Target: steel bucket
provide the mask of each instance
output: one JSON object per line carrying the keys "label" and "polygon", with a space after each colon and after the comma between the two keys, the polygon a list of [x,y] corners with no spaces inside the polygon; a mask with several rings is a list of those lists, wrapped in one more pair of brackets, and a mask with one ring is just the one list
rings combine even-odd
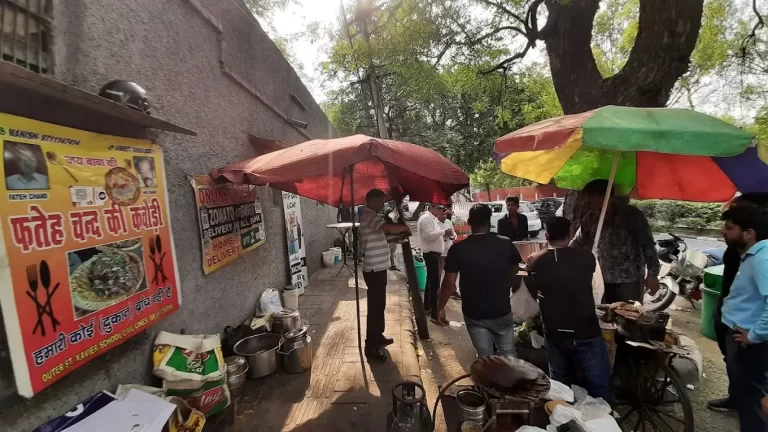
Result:
{"label": "steel bucket", "polygon": [[278,364],[277,352],[281,346],[282,342],[282,335],[273,333],[266,333],[248,337],[236,343],[233,350],[236,354],[245,357],[249,367],[248,372],[248,377],[252,379],[257,379],[272,374],[277,370]]}
{"label": "steel bucket", "polygon": [[548,246],[547,242],[541,241],[515,241],[514,244],[523,260],[527,259],[531,255],[542,250],[546,249]]}

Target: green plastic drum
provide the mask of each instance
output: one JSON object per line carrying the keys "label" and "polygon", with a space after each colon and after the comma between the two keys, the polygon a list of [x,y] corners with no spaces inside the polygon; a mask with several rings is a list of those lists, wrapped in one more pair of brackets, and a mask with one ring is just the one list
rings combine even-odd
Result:
{"label": "green plastic drum", "polygon": [[420,262],[414,259],[414,264],[418,283],[419,291],[424,292],[426,287],[427,276],[427,272],[425,262]]}
{"label": "green plastic drum", "polygon": [[701,326],[701,334],[712,340],[716,340],[716,336],[714,328],[714,314],[722,289],[722,276],[724,265],[711,267],[704,270],[704,284],[700,286],[702,293]]}
{"label": "green plastic drum", "polygon": [[718,265],[720,266],[709,267],[704,270],[704,285],[711,290],[713,290],[719,293],[722,291],[722,278],[724,267],[724,265]]}

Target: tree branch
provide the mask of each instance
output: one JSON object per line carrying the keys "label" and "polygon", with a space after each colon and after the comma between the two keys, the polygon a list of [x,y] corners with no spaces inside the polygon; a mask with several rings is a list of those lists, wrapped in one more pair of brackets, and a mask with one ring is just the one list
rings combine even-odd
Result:
{"label": "tree branch", "polygon": [[757,0],[752,0],[752,12],[757,17],[757,21],[753,27],[752,31],[748,34],[742,42],[740,49],[740,56],[742,59],[746,59],[750,44],[751,46],[756,45],[757,39],[757,31],[765,27],[765,22],[757,7]]}
{"label": "tree branch", "polygon": [[502,70],[506,69],[507,65],[525,57],[530,48],[534,46],[536,42],[529,41],[528,43],[522,51],[500,62],[491,68],[480,72],[483,75],[487,75],[492,73],[498,70]]}
{"label": "tree branch", "polygon": [[516,26],[501,26],[490,32],[480,37],[469,42],[469,46],[474,46],[491,37],[496,35],[500,32],[510,30],[519,33],[529,39],[529,33],[522,29]]}
{"label": "tree branch", "polygon": [[[473,45],[504,30],[512,30],[526,37],[527,41],[525,48],[520,52],[509,57],[503,60],[490,69],[481,72],[481,74],[486,75],[498,70],[505,70],[508,65],[525,57],[530,49],[536,46],[536,42],[540,36],[537,17],[538,9],[545,0],[535,0],[529,7],[526,14],[525,20],[521,20],[519,16],[507,10],[508,13],[523,23],[525,30],[515,26],[507,26],[501,27],[475,41]],[[503,6],[484,0],[480,0],[484,3],[506,10]]]}
{"label": "tree branch", "polygon": [[488,0],[480,0],[480,2],[497,9],[507,15],[513,18],[519,22],[527,27],[527,21],[517,14],[513,12],[509,9],[502,5]]}

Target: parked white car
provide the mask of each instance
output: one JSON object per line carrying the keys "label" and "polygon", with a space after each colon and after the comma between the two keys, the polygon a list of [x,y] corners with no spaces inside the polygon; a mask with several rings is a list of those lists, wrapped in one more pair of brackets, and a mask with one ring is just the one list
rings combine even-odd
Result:
{"label": "parked white car", "polygon": [[[537,212],[531,203],[527,201],[520,201],[519,211],[528,218],[528,229],[530,237],[537,237],[542,229],[542,223]],[[492,211],[491,222],[491,231],[496,232],[498,221],[508,214],[508,210],[504,201],[493,201],[495,202],[483,203],[491,207]]]}

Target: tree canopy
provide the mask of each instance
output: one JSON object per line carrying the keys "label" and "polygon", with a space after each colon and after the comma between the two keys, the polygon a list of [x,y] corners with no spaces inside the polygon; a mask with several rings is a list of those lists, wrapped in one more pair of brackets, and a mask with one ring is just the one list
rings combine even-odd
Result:
{"label": "tree canopy", "polygon": [[[333,43],[323,68],[326,78],[338,85],[328,96],[325,111],[342,134],[359,133],[378,135],[369,79],[372,70],[378,77],[387,132],[390,137],[424,145],[442,153],[470,172],[477,171],[476,179],[485,178],[485,186],[502,187],[508,184],[502,176],[484,175],[493,165],[490,159],[493,139],[531,123],[560,114],[578,112],[609,104],[640,106],[675,105],[703,109],[730,96],[735,102],[766,106],[768,62],[765,40],[749,0],[582,0],[575,2],[548,0],[392,0],[380,2],[345,2],[348,7],[333,36]],[[371,35],[367,41],[360,29],[364,19]],[[765,109],[760,112],[763,125],[767,123]],[[540,58],[542,44],[548,59]]]}

